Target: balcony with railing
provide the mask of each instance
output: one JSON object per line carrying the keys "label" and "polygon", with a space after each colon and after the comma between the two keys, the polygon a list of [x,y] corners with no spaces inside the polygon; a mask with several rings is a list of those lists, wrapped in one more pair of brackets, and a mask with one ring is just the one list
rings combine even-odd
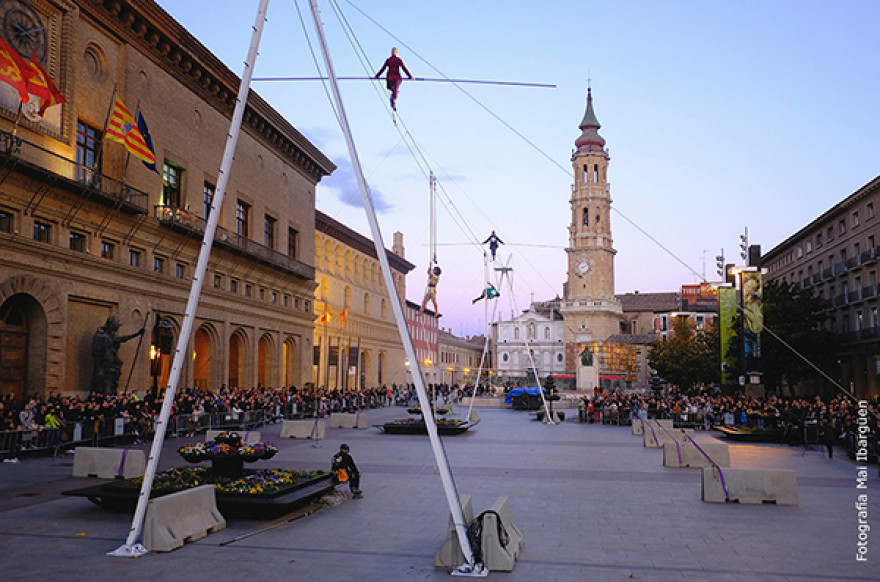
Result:
{"label": "balcony with railing", "polygon": [[[314,267],[289,256],[218,226],[214,236],[214,244],[218,247],[259,261],[267,265],[303,279],[313,280],[315,273]],[[186,234],[202,237],[205,232],[207,224],[205,219],[196,215],[185,209],[162,205],[156,205],[155,210],[155,217],[162,225]]]}
{"label": "balcony with railing", "polygon": [[880,328],[876,327],[869,327],[863,329],[836,334],[839,341],[844,344],[849,344],[861,342],[875,341],[880,340]]}
{"label": "balcony with railing", "polygon": [[[6,171],[13,169],[21,173],[30,175],[44,181],[49,188],[55,186],[102,204],[137,214],[147,214],[149,207],[149,194],[133,187],[124,182],[102,174],[86,166],[5,131],[0,131],[0,163]],[[8,175],[4,172],[1,180],[5,180]]]}

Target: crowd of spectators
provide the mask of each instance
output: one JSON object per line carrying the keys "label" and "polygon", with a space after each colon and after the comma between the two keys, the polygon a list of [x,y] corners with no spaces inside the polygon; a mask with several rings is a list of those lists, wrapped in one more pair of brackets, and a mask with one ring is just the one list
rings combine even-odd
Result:
{"label": "crowd of spectators", "polygon": [[[79,427],[78,437],[84,440],[114,432],[117,419],[121,419],[125,434],[141,440],[150,434],[163,404],[162,396],[155,398],[149,393],[143,396],[133,392],[112,395],[96,392],[83,396],[50,391],[47,395],[34,394],[24,400],[16,399],[10,394],[0,396],[0,434],[19,433],[14,440],[19,448],[42,448],[55,446],[72,438],[74,425]],[[409,395],[409,388],[397,386],[342,390],[322,388],[307,384],[300,388],[293,386],[281,389],[258,387],[247,389],[221,387],[215,390],[187,387],[176,393],[169,426],[184,426],[191,435],[216,423],[235,425],[247,418],[259,418],[272,423],[286,417],[323,416],[332,412],[352,411],[389,405]]]}
{"label": "crowd of spectators", "polygon": [[[791,427],[802,433],[804,426],[816,426],[816,437],[823,436],[827,441],[839,444],[856,431],[859,415],[859,404],[843,394],[824,398],[820,396],[788,398],[772,395],[765,398],[741,394],[729,394],[707,390],[687,393],[673,389],[665,392],[648,394],[630,393],[597,394],[581,402],[581,421],[586,422],[602,422],[607,418],[633,417],[644,410],[649,418],[670,418],[698,428],[710,428],[721,424],[765,429]],[[880,410],[880,395],[865,402],[867,425],[876,435],[877,427],[877,415]]]}

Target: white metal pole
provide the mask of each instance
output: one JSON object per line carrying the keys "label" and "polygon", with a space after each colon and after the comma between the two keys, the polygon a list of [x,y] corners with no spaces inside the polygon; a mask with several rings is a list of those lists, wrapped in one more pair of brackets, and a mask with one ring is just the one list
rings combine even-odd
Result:
{"label": "white metal pole", "polygon": [[149,552],[140,542],[146,510],[165,434],[181,372],[186,359],[187,348],[192,332],[196,311],[228,181],[228,177],[239,135],[256,58],[268,7],[269,0],[260,0],[247,57],[219,172],[218,181],[205,228],[202,245],[193,278],[190,294],[187,303],[160,414],[155,424],[155,433],[150,451],[143,483],[129,534],[124,545],[107,555],[135,557]]}
{"label": "white metal pole", "polygon": [[338,83],[329,52],[316,0],[310,0],[310,5],[337,109],[339,122],[345,137],[352,164],[362,197],[367,217],[386,286],[392,298],[390,302],[407,358],[415,363],[419,373],[412,373],[428,434],[439,472],[462,552],[470,569],[475,569],[474,556],[467,535],[464,515],[460,501],[457,496],[452,474],[440,442],[435,421],[414,347],[408,331],[401,301],[393,278],[374,207],[373,201],[364,177],[339,90]]}

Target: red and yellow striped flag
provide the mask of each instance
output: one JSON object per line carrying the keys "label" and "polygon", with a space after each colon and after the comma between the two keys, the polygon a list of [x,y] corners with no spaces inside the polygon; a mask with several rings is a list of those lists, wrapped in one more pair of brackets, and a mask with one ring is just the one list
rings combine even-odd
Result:
{"label": "red and yellow striped flag", "polygon": [[28,80],[34,73],[17,51],[10,46],[4,39],[0,38],[0,81],[5,82],[17,90],[23,103],[29,102],[29,96],[27,84]]}
{"label": "red and yellow striped flag", "polygon": [[155,163],[156,159],[155,154],[148,146],[143,136],[140,132],[132,115],[119,98],[116,96],[114,105],[106,132],[106,137],[125,145],[129,152],[139,158],[151,164]]}
{"label": "red and yellow striped flag", "polygon": [[58,104],[65,103],[66,99],[56,86],[43,68],[36,59],[35,53],[31,58],[29,65],[32,75],[27,82],[27,90],[33,94],[40,98],[39,116],[43,116],[47,108]]}
{"label": "red and yellow striped flag", "polygon": [[325,307],[325,311],[324,315],[321,316],[318,321],[319,324],[325,325],[329,324],[329,323],[332,318],[332,314],[328,307]]}

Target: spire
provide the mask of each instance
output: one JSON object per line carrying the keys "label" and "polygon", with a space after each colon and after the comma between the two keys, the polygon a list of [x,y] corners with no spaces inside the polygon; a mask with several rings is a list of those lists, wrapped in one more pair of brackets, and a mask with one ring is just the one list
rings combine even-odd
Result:
{"label": "spire", "polygon": [[574,142],[578,152],[595,151],[603,151],[605,144],[605,139],[598,134],[598,129],[602,127],[595,114],[592,102],[591,87],[588,86],[587,105],[585,114],[579,126],[582,131],[581,136]]}

